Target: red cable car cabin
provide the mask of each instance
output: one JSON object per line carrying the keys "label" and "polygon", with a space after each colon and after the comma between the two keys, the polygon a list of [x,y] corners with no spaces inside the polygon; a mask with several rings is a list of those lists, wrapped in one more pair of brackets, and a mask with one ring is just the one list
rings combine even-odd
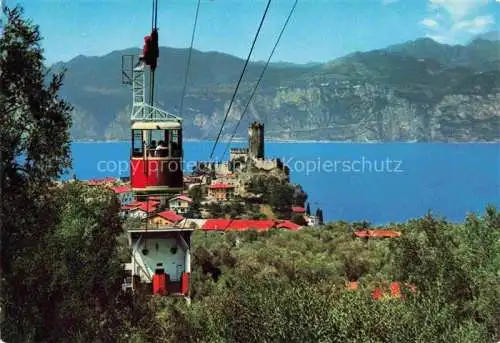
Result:
{"label": "red cable car cabin", "polygon": [[132,139],[131,143],[132,147],[131,162],[131,185],[133,190],[137,193],[167,193],[178,192],[182,190],[183,184],[182,157],[183,159],[182,138],[182,130],[180,121],[171,120],[169,121],[134,121],[132,125]]}

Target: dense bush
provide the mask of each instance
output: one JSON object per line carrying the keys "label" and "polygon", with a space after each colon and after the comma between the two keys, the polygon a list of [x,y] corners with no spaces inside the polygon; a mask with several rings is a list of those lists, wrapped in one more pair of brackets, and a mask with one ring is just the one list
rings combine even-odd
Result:
{"label": "dense bush", "polygon": [[[500,335],[499,309],[500,215],[495,208],[488,208],[482,218],[471,214],[461,226],[430,216],[395,226],[404,233],[400,238],[385,240],[362,240],[354,238],[347,223],[330,224],[323,229],[305,229],[299,232],[273,231],[264,233],[250,232],[225,234],[215,233],[195,233],[194,240],[193,302],[189,307],[184,303],[169,303],[160,312],[168,314],[168,321],[160,321],[168,334],[164,341],[209,342],[491,342]],[[371,296],[374,287],[388,281],[408,282],[416,286],[415,294],[403,288],[403,298],[386,297],[376,302]],[[346,289],[346,281],[359,281],[359,290]]]}

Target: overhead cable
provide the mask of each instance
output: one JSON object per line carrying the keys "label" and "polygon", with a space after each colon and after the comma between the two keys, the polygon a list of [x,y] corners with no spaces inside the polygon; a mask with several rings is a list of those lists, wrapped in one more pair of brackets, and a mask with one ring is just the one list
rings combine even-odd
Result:
{"label": "overhead cable", "polygon": [[223,128],[230,112],[232,105],[234,101],[241,82],[247,67],[255,45],[257,39],[268,11],[271,1],[272,0],[268,0],[266,8],[262,17],[257,31],[253,40],[253,42],[247,58],[244,65],[243,69],[241,73],[234,92],[232,98],[225,115],[221,126],[218,134],[211,151],[209,159],[212,159],[217,144],[219,140],[223,130]]}
{"label": "overhead cable", "polygon": [[184,83],[181,97],[179,109],[179,113],[182,117],[183,111],[184,102],[185,94],[187,89],[187,85],[190,68],[193,46],[195,35],[197,24],[200,5],[201,0],[198,0],[196,10],[195,18],[192,33],[190,46],[188,54],[186,69],[185,74]]}
{"label": "overhead cable", "polygon": [[297,4],[299,0],[295,0],[295,1],[282,28],[280,33],[268,58],[264,67],[262,70],[257,82],[254,87],[252,92],[236,125],[231,137],[227,144],[222,157],[223,158],[227,151],[230,145],[245,114],[256,92],[273,56],[276,49],[287,26],[290,19],[293,14]]}

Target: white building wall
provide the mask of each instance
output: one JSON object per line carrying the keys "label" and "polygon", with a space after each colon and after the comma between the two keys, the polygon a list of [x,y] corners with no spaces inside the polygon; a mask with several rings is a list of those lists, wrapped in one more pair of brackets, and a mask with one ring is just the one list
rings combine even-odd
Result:
{"label": "white building wall", "polygon": [[256,168],[261,169],[263,169],[269,171],[273,169],[277,169],[278,167],[278,165],[277,160],[268,160],[258,159],[254,159],[254,161]]}
{"label": "white building wall", "polygon": [[185,214],[188,212],[189,208],[189,203],[186,201],[182,201],[178,199],[174,199],[169,201],[169,208],[174,211],[178,214]]}
{"label": "white building wall", "polygon": [[309,227],[310,226],[315,226],[319,225],[319,218],[318,218],[314,216],[307,216],[306,219]]}
{"label": "white building wall", "polygon": [[[139,265],[144,265],[150,277],[153,275],[157,265],[157,263],[162,263],[166,274],[168,274],[170,281],[180,281],[181,277],[181,273],[185,271],[185,252],[181,244],[174,238],[156,238],[152,239],[142,240],[134,253],[135,258]],[[147,277],[138,270],[136,270],[144,281],[147,281]],[[177,251],[174,255],[171,250],[172,247],[177,247]],[[148,248],[148,255],[143,255],[143,249]],[[133,242],[133,247],[137,242]]]}
{"label": "white building wall", "polygon": [[134,198],[134,193],[132,192],[126,192],[118,194],[118,198],[122,206],[123,205],[127,205],[133,202]]}
{"label": "white building wall", "polygon": [[140,209],[133,209],[135,210],[131,210],[128,212],[128,216],[134,218],[139,218],[143,219],[147,217],[147,216],[146,212]]}

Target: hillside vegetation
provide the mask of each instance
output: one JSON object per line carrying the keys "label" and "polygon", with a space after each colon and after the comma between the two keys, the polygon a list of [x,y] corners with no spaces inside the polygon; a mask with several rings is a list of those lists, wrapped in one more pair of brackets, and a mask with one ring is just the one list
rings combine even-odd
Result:
{"label": "hillside vegetation", "polygon": [[[267,138],[320,139],[365,141],[497,141],[500,122],[500,41],[477,39],[466,45],[447,46],[426,38],[367,52],[357,52],[324,64],[297,65],[289,63],[271,64],[238,132],[239,136],[245,136],[246,124],[256,119],[265,122]],[[140,49],[126,49],[98,57],[79,56],[68,62],[54,65],[53,70],[68,69],[62,95],[74,105],[72,136],[76,139],[129,139],[131,89],[121,84],[121,56],[125,54],[138,54]],[[201,139],[213,138],[222,121],[244,61],[231,55],[215,52],[203,52],[194,50],[184,109],[180,115],[184,118],[185,137]],[[178,114],[188,50],[162,47],[159,61],[156,98],[159,104],[171,112]],[[223,134],[227,137],[241,115],[251,90],[263,67],[262,62],[250,63]]]}
{"label": "hillside vegetation", "polygon": [[[395,224],[392,228],[403,232],[400,238],[385,240],[368,240],[354,238],[348,223],[332,223],[321,229],[306,229],[299,232],[277,231],[264,233],[250,232],[225,234],[196,232],[193,238],[193,260],[192,303],[188,307],[185,302],[158,298],[153,306],[155,323],[159,328],[156,339],[167,342],[445,342],[492,342],[500,337],[500,287],[498,271],[500,267],[500,215],[495,208],[488,208],[482,217],[470,215],[462,225],[455,225],[430,215],[404,224]],[[402,285],[403,298],[388,296],[378,301],[372,299],[371,291],[393,281],[416,286],[415,294]],[[356,290],[346,289],[347,281],[358,281],[360,288]],[[150,340],[138,332],[135,337]]]}

